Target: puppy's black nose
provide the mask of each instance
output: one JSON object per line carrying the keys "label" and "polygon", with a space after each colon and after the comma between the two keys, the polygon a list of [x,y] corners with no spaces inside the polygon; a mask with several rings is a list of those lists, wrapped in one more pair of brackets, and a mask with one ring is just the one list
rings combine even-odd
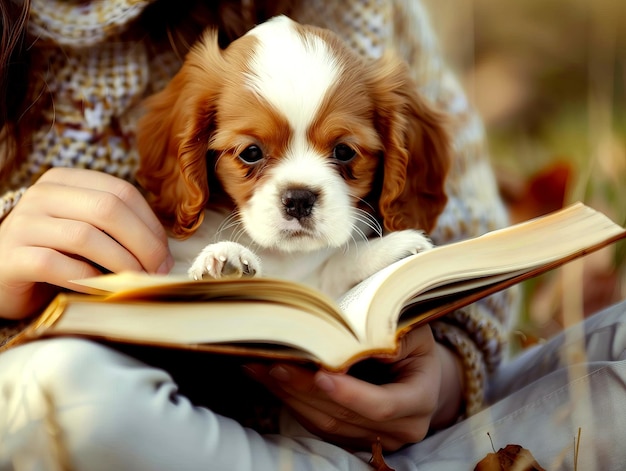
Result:
{"label": "puppy's black nose", "polygon": [[281,200],[286,214],[299,220],[309,216],[317,199],[317,194],[310,190],[306,189],[287,189],[282,195]]}

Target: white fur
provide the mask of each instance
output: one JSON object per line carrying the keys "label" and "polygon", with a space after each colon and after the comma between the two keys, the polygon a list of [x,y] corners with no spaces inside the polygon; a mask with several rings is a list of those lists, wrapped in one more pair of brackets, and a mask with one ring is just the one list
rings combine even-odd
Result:
{"label": "white fur", "polygon": [[[237,228],[224,229],[223,223],[227,215],[207,210],[202,226],[192,237],[184,241],[170,239],[170,247],[177,262],[172,273],[182,273],[191,265],[187,272],[192,279],[200,279],[205,276],[216,278],[223,278],[237,276],[250,276],[243,271],[246,264],[256,271],[256,276],[266,276],[282,278],[307,284],[324,292],[332,298],[338,298],[354,285],[394,262],[412,254],[433,248],[431,242],[420,230],[407,230],[391,233],[384,236],[352,242],[340,247],[326,247],[310,251],[308,245],[298,252],[287,252],[274,248],[258,248],[252,253],[248,247],[254,244],[245,233],[239,236],[239,242],[233,242]],[[217,240],[204,247],[207,240]],[[224,272],[220,272],[220,267],[228,267]]]}
{"label": "white fur", "polygon": [[[346,243],[351,237],[355,222],[354,207],[348,195],[349,188],[340,176],[320,157],[316,155],[309,149],[304,149],[299,152],[294,152],[270,172],[270,177],[264,184],[257,188],[253,196],[244,207],[240,209],[241,219],[247,232],[256,243],[263,247],[280,249],[286,252],[313,250],[325,247],[337,247]],[[303,187],[318,191],[319,195],[310,218],[310,224],[304,226],[295,218],[287,219],[284,215],[281,202],[282,189],[288,188]],[[295,239],[292,234],[300,231],[306,233]]]}
{"label": "white fur", "polygon": [[284,16],[280,16],[263,23],[247,33],[258,38],[259,42],[251,61],[251,72],[248,78],[247,86],[254,90],[262,99],[267,101],[287,118],[296,134],[303,136],[329,88],[334,83],[341,72],[341,67],[324,41],[317,36],[312,35],[305,43],[294,28],[295,22]]}
{"label": "white fur", "polygon": [[[351,236],[354,217],[347,185],[328,164],[326,156],[319,155],[308,142],[306,133],[328,90],[336,82],[342,67],[326,43],[319,36],[309,35],[305,41],[295,30],[295,23],[286,17],[280,16],[258,26],[248,33],[260,40],[251,59],[251,72],[247,85],[286,117],[293,132],[292,139],[280,165],[272,170],[270,179],[259,188],[244,208],[240,208],[242,221],[246,230],[255,242],[263,247],[276,248],[289,252],[318,249],[325,246],[336,247],[345,244]],[[303,227],[297,219],[285,219],[280,203],[281,193],[285,188],[304,187],[322,191],[319,200],[314,209],[312,228]],[[294,239],[290,234],[303,230],[307,235]]]}
{"label": "white fur", "polygon": [[247,248],[235,242],[227,241],[223,241],[207,245],[197,257],[198,263],[194,263],[187,273],[195,280],[201,280],[205,274],[213,278],[220,278],[224,276],[240,277],[255,276],[262,276],[261,262],[258,256]]}
{"label": "white fur", "polygon": [[[342,72],[339,62],[327,44],[319,36],[311,35],[305,42],[295,30],[293,21],[280,17],[254,28],[250,33],[260,40],[253,54],[251,71],[246,84],[287,119],[293,134],[285,155],[281,156],[280,162],[270,169],[247,203],[238,209],[240,220],[233,226],[229,226],[223,215],[208,211],[201,229],[187,243],[172,242],[171,247],[182,263],[189,262],[189,247],[198,254],[187,273],[193,278],[235,276],[247,276],[250,272],[308,283],[334,297],[339,296],[356,283],[407,255],[431,248],[431,244],[419,230],[405,230],[369,240],[375,221],[367,221],[358,213],[348,185],[328,161],[328,156],[320,155],[308,141],[306,133],[326,94]],[[286,216],[280,197],[287,188],[309,189],[319,195],[310,215],[303,224],[296,218]],[[198,244],[209,240],[208,234],[215,234],[215,243],[200,251]]]}

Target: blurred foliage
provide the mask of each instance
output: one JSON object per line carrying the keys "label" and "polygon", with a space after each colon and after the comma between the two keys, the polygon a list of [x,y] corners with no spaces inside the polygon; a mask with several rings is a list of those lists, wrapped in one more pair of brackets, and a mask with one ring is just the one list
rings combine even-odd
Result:
{"label": "blurred foliage", "polygon": [[[626,30],[626,0],[425,0],[444,52],[464,84],[469,97],[484,119],[492,157],[504,198],[508,202],[513,221],[538,215],[561,205],[580,200],[606,213],[619,223],[626,224]],[[586,260],[583,279],[585,314],[626,297],[626,244],[622,243]],[[544,337],[562,326],[559,312],[563,294],[556,273],[524,285],[523,324],[525,329]]]}

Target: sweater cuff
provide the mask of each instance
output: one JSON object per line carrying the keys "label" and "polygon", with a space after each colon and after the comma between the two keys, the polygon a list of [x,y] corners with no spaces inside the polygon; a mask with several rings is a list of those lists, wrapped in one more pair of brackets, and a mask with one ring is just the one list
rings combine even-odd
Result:
{"label": "sweater cuff", "polygon": [[28,188],[24,187],[14,191],[10,191],[4,194],[0,199],[0,221],[1,223],[4,219],[15,206],[19,200]]}
{"label": "sweater cuff", "polygon": [[463,370],[463,385],[464,389],[463,393],[465,404],[464,412],[465,416],[470,416],[478,412],[483,408],[484,401],[486,377],[485,366],[482,353],[476,345],[464,331],[457,327],[440,321],[431,323],[431,327],[436,341],[449,348],[456,353],[462,362]]}

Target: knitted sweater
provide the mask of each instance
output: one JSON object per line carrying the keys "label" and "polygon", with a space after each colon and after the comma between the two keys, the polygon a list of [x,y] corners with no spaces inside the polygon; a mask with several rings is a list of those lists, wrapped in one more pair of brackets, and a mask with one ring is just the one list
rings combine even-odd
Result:
{"label": "knitted sweater", "polygon": [[[159,50],[140,34],[128,34],[141,26],[136,20],[154,0],[105,0],[86,2],[69,2],[62,0],[32,0],[29,32],[38,39],[33,48],[32,90],[36,95],[44,91],[45,98],[29,97],[34,102],[41,120],[34,134],[28,158],[0,185],[0,223],[30,185],[45,171],[54,166],[80,167],[98,170],[132,181],[138,162],[135,140],[135,128],[141,99],[163,87],[181,65],[181,59],[171,50]],[[449,201],[430,237],[438,244],[475,236],[507,224],[506,213],[499,197],[486,149],[482,122],[469,105],[460,86],[440,56],[426,12],[417,0],[309,0],[296,3],[290,14],[295,20],[332,29],[365,56],[378,57],[387,49],[392,49],[408,62],[420,91],[435,106],[453,117],[453,161],[447,184]],[[433,330],[437,339],[457,351],[465,367],[466,414],[472,414],[482,407],[486,376],[501,362],[514,297],[510,290],[490,297],[434,323]]]}

